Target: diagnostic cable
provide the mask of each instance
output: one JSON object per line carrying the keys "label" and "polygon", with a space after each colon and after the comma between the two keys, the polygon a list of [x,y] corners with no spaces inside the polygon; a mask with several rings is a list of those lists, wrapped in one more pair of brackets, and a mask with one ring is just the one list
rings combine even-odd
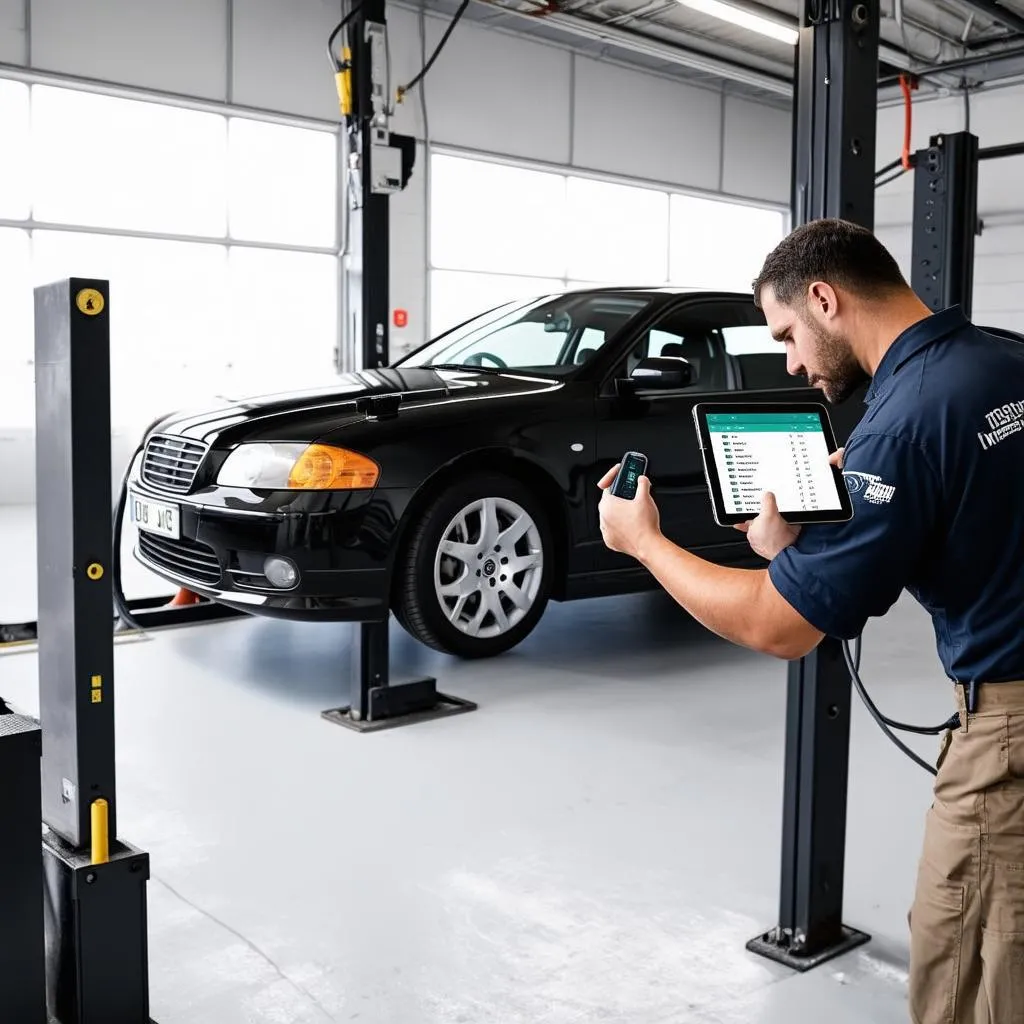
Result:
{"label": "diagnostic cable", "polygon": [[845,661],[852,680],[859,695],[870,713],[886,736],[902,751],[917,764],[933,775],[937,775],[937,770],[920,757],[893,734],[892,729],[924,735],[937,735],[947,730],[960,727],[960,713],[955,713],[941,725],[933,727],[911,725],[888,718],[879,711],[868,694],[859,673],[861,646],[861,637],[856,637],[856,657],[852,654],[849,640],[842,639],[842,645]]}

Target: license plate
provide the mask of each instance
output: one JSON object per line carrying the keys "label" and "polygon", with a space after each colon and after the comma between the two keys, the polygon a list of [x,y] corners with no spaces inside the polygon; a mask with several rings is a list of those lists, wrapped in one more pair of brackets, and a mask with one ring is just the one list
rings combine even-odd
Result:
{"label": "license plate", "polygon": [[180,510],[178,506],[152,500],[132,493],[130,497],[130,519],[141,530],[175,539],[180,539]]}

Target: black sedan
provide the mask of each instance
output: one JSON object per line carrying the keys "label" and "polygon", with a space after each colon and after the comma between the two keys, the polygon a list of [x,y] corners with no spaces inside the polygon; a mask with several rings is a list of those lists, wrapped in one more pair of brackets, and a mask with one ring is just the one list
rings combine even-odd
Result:
{"label": "black sedan", "polygon": [[[169,415],[150,429],[128,475],[130,515],[138,528],[136,558],[173,584],[249,613],[304,619],[363,620],[394,616],[424,644],[464,657],[492,656],[518,644],[536,626],[548,601],[621,594],[657,586],[645,569],[602,545],[596,483],[628,448],[645,452],[665,535],[707,558],[723,564],[757,564],[743,536],[713,522],[691,410],[694,402],[718,395],[731,400],[820,401],[820,393],[787,374],[783,347],[772,341],[750,295],[656,289],[577,291],[504,305],[447,332],[388,368],[344,374],[326,388],[241,401],[197,415]],[[838,441],[843,443],[863,409],[853,400],[831,411]]]}

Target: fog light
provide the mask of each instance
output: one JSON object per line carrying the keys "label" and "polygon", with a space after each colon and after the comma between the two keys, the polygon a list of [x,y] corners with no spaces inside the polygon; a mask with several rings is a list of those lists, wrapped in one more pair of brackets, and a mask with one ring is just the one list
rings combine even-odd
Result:
{"label": "fog light", "polygon": [[264,564],[264,573],[269,582],[276,587],[284,589],[292,587],[297,583],[299,576],[296,566],[287,559],[275,556],[267,558]]}

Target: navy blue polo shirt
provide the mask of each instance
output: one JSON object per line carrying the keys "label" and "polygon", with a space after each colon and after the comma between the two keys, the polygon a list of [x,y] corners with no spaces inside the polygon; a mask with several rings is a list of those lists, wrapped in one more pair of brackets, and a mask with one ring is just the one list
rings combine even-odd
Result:
{"label": "navy blue polo shirt", "polygon": [[832,637],[851,639],[861,634],[869,617],[884,615],[906,588],[932,616],[939,656],[949,678],[960,682],[1024,680],[1024,343],[992,335],[972,325],[957,306],[927,317],[902,333],[883,356],[866,395],[866,412],[847,441],[843,469],[855,513],[848,523],[805,525],[796,542],[773,559],[768,571],[777,590],[810,623]]}

